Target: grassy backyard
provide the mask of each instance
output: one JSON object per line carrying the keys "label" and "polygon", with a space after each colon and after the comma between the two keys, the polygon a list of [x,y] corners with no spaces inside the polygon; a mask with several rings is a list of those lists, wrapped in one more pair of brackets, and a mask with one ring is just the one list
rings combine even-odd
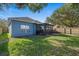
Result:
{"label": "grassy backyard", "polygon": [[49,56],[56,55],[56,56],[60,56],[64,55],[64,56],[68,55],[67,56],[72,55],[76,56],[74,55],[78,56],[77,55],[79,56],[79,37],[77,36],[62,35],[48,35],[46,36],[36,36],[25,38],[10,38],[10,41],[8,42],[3,43],[5,44],[0,45],[0,55],[12,55],[17,56],[18,54],[18,56],[22,55],[31,56],[47,56],[45,55]]}
{"label": "grassy backyard", "polygon": [[8,42],[9,38],[8,40],[8,34],[6,33],[4,33],[0,35],[0,55],[8,55],[9,54],[8,51]]}
{"label": "grassy backyard", "polygon": [[73,55],[79,55],[79,37],[73,36],[64,35],[60,35],[52,36],[54,35],[49,35],[47,36],[36,36],[28,38],[12,38],[12,39],[9,43],[9,47],[8,45],[10,55],[25,55],[30,56],[28,55],[35,56],[44,56],[49,55],[47,56],[56,55],[61,56],[62,55],[66,55],[64,56],[68,55],[66,56]]}

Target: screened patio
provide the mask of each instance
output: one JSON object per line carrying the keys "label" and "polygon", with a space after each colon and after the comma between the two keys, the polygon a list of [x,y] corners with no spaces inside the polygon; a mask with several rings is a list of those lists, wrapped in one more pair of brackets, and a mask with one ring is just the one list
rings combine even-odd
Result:
{"label": "screened patio", "polygon": [[51,34],[53,31],[53,25],[45,23],[41,23],[43,24],[37,24],[37,25],[36,29],[37,27],[36,31],[38,35],[41,34]]}

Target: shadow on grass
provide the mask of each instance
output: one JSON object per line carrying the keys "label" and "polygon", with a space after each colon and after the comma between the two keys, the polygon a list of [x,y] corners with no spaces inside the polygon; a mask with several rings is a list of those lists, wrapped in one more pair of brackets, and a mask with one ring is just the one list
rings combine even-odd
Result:
{"label": "shadow on grass", "polygon": [[[50,37],[52,36],[33,36],[35,37],[21,38],[19,39],[23,39],[25,40],[20,42],[20,40],[17,42],[16,43],[14,39],[14,43],[15,44],[11,45],[10,50],[10,55],[16,55],[14,56],[18,55],[21,56],[19,55],[30,56],[54,56],[52,55],[61,56],[78,56],[79,55],[79,51],[73,49],[68,47],[69,45],[71,47],[73,44],[73,42],[71,42],[71,39],[74,40],[75,38],[72,39],[72,37],[68,36],[65,37],[70,37],[71,38],[69,42],[68,40],[65,41],[61,41],[65,44],[61,46],[62,47],[56,46],[52,43],[48,41],[50,40],[46,38]],[[60,43],[62,42],[58,40],[57,40],[56,41]],[[79,40],[77,43],[78,45]],[[62,38],[64,36],[63,34]],[[52,41],[54,40],[53,38]],[[55,43],[55,42],[54,41],[54,43]],[[12,43],[11,42],[11,44],[12,44]],[[75,45],[76,45],[76,44],[75,43]],[[14,45],[15,45],[15,46],[14,47]]]}
{"label": "shadow on grass", "polygon": [[79,37],[78,36],[74,36],[61,34],[62,35],[57,35],[59,36],[68,38],[66,39],[68,40],[63,40],[64,44],[68,46],[77,47],[79,47]]}
{"label": "shadow on grass", "polygon": [[[53,45],[53,43],[51,45],[50,42],[48,40],[45,40],[47,38],[51,36],[44,36],[44,37],[41,37],[41,38],[40,37],[37,37],[37,39],[33,39],[33,38],[30,39],[34,42],[34,45],[36,49],[34,50],[37,51],[37,53],[38,55],[56,55],[57,56],[67,55],[68,56],[68,55],[74,55],[75,56],[75,55],[79,55],[79,50],[76,50],[68,47],[66,46],[75,46],[75,47],[79,47],[78,43],[79,43],[79,38],[78,39],[76,37],[73,37],[73,36],[66,36],[66,37],[70,37],[71,40],[67,40],[62,42],[63,42],[65,45],[61,46],[61,47],[55,46],[55,45]],[[38,53],[38,50],[40,53]],[[77,42],[76,40],[78,40]],[[40,38],[38,39],[38,38]],[[75,40],[75,39],[77,39]],[[65,36],[65,35],[64,35]],[[53,40],[53,39],[52,39]],[[72,40],[72,41],[71,41]],[[54,42],[55,43],[55,42]],[[61,42],[60,42],[61,43]]]}

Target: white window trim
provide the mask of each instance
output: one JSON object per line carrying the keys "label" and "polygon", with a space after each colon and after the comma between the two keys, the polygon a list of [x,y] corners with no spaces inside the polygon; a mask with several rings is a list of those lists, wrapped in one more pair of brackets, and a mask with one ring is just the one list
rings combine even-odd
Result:
{"label": "white window trim", "polygon": [[30,27],[29,25],[20,25],[20,29],[25,32],[29,32],[27,31],[31,28]]}

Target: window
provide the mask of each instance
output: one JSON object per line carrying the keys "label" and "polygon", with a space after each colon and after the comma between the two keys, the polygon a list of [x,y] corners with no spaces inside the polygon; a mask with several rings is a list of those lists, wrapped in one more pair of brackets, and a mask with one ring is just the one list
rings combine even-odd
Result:
{"label": "window", "polygon": [[30,29],[29,26],[28,27],[26,24],[25,29]]}
{"label": "window", "polygon": [[21,25],[21,28],[22,32],[29,32],[27,31],[31,28],[27,25]]}
{"label": "window", "polygon": [[41,29],[44,30],[44,26],[41,26]]}
{"label": "window", "polygon": [[25,25],[21,25],[21,29],[25,29]]}

